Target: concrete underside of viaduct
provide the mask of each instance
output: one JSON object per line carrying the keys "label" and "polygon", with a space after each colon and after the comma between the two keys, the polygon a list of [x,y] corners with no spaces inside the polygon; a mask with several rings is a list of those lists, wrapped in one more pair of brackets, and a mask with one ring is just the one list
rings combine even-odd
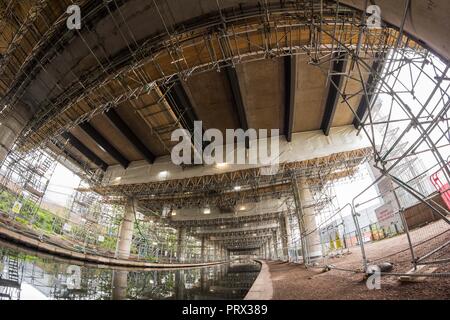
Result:
{"label": "concrete underside of viaduct", "polygon": [[[365,168],[377,187],[383,180],[385,190],[378,195],[384,203],[394,203],[400,222],[401,242],[409,241],[414,267],[421,258],[415,256],[408,229],[435,223],[429,234],[448,244],[447,229],[438,223],[449,223],[448,210],[440,196],[445,190],[413,190],[414,180],[440,170],[447,182],[450,177],[443,141],[447,141],[449,104],[445,86],[450,58],[448,13],[450,5],[446,0],[422,1],[370,1],[380,7],[383,24],[379,29],[365,28],[363,0],[321,1],[203,1],[199,0],[131,1],[81,1],[82,25],[81,30],[68,30],[65,24],[67,0],[60,3],[44,1],[14,5],[1,12],[0,21],[5,31],[0,46],[0,160],[8,164],[1,178],[4,189],[17,197],[5,214],[7,222],[16,225],[26,194],[41,200],[44,192],[30,186],[33,179],[25,175],[20,156],[43,152],[69,166],[87,182],[77,192],[95,196],[97,208],[80,196],[84,212],[77,222],[63,220],[56,240],[70,235],[93,251],[89,254],[72,249],[70,241],[61,241],[60,246],[47,239],[41,241],[0,226],[0,232],[7,238],[45,252],[92,263],[141,268],[205,266],[232,260],[236,256],[264,258],[262,275],[253,291],[265,293],[263,282],[271,278],[274,298],[306,297],[279,293],[294,274],[304,286],[307,277],[333,279],[305,267],[314,267],[332,249],[341,249],[343,239],[362,251],[341,259],[355,270],[362,260],[365,273],[369,259],[365,256],[364,243],[390,237],[383,230],[363,230],[365,226],[359,226],[360,212],[354,201],[333,209],[333,216],[350,207],[346,222],[354,227],[353,234],[344,239],[339,238],[340,225],[345,226],[343,217],[326,233],[316,219],[332,206],[334,195],[325,194],[332,183],[350,180]],[[197,121],[202,121],[203,130],[213,129],[225,135],[227,129],[268,130],[268,135],[220,145],[248,158],[253,146],[269,141],[279,146],[279,153],[269,164],[255,163],[174,164],[171,152],[177,143],[170,137],[177,128],[193,135]],[[397,177],[407,170],[398,165],[404,157],[414,157],[423,152],[430,152],[437,164],[405,182]],[[411,88],[398,88],[390,80],[404,65],[432,79],[424,85],[411,79]],[[420,213],[413,216],[411,206],[402,206],[398,196],[400,187],[412,199],[421,203]],[[114,227],[105,232],[103,208],[120,208],[121,213],[113,217]],[[101,256],[95,247],[113,232],[114,247],[107,256]],[[144,250],[170,262],[153,263],[134,260]],[[380,109],[390,109],[380,96],[400,110],[402,119],[391,119],[391,112],[382,116]],[[72,231],[71,223],[105,233],[89,237],[89,230],[81,236]],[[391,123],[407,122],[405,130],[386,139]],[[192,142],[188,149],[195,154],[206,150],[206,144]],[[416,96],[417,85],[433,92],[425,99]],[[417,144],[402,140],[410,131],[417,135]],[[23,175],[23,184],[7,179]],[[428,103],[439,100],[433,110],[427,110]],[[369,254],[376,255],[376,243],[368,249]],[[420,111],[412,111],[414,103],[420,104]],[[319,298],[327,298],[325,286]],[[278,263],[295,261],[303,265]],[[33,215],[27,228],[36,222]],[[164,229],[164,237],[154,231]],[[149,233],[140,232],[143,224]]]}

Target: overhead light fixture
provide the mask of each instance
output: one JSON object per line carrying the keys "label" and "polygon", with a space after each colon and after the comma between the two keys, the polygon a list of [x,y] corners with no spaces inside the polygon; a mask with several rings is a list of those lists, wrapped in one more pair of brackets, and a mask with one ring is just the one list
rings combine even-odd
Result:
{"label": "overhead light fixture", "polygon": [[174,210],[171,212],[171,216],[176,216],[177,214],[176,210]]}
{"label": "overhead light fixture", "polygon": [[207,207],[203,209],[203,213],[206,214],[210,214],[211,212],[210,208]]}
{"label": "overhead light fixture", "polygon": [[228,164],[226,163],[216,163],[216,167],[219,168],[224,168],[228,166]]}
{"label": "overhead light fixture", "polygon": [[234,187],[235,192],[236,191],[240,191],[241,190],[241,186],[237,186],[239,185],[235,186]]}
{"label": "overhead light fixture", "polygon": [[246,207],[244,206],[240,206],[239,209],[241,211],[246,210]]}
{"label": "overhead light fixture", "polygon": [[160,171],[158,175],[159,175],[160,178],[166,178],[168,175],[168,171],[164,170],[165,171]]}
{"label": "overhead light fixture", "polygon": [[97,144],[98,148],[102,151],[106,153],[108,152],[99,144]]}

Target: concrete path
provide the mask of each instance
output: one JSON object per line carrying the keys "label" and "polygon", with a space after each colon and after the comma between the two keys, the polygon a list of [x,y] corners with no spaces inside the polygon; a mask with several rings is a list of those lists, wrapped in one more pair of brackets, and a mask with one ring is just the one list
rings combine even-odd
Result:
{"label": "concrete path", "polygon": [[247,294],[243,300],[271,300],[273,296],[273,287],[271,277],[268,266],[266,262],[261,260],[255,260],[261,264],[261,269],[259,274],[257,278]]}

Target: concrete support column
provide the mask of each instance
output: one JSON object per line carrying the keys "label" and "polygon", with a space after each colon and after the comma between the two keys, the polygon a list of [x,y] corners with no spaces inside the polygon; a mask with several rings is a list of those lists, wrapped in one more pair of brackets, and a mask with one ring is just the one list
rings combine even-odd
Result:
{"label": "concrete support column", "polygon": [[219,243],[217,243],[216,246],[216,252],[217,256],[216,257],[216,261],[219,261],[221,258],[221,252]]}
{"label": "concrete support column", "polygon": [[206,240],[204,236],[203,236],[201,240],[201,261],[204,262],[207,260],[205,256],[205,250],[206,248],[205,249],[206,242],[205,244]]}
{"label": "concrete support column", "polygon": [[[27,107],[23,103],[17,102],[12,108],[4,111],[3,118],[0,117],[0,162],[2,162],[5,158],[13,146],[17,138],[23,129],[31,118],[31,114]],[[4,107],[0,106],[0,110]]]}
{"label": "concrete support column", "polygon": [[[316,258],[322,256],[322,249],[319,230],[316,230],[317,227],[315,219],[315,213],[313,207],[307,207],[307,204],[311,204],[314,200],[308,185],[305,178],[300,179],[300,185],[298,185],[299,195],[300,201],[301,201],[303,221],[305,231],[308,235],[305,237],[307,249],[307,254],[310,259]],[[314,230],[314,232],[310,232]]]}
{"label": "concrete support column", "polygon": [[206,291],[207,289],[207,273],[206,268],[201,268],[200,271],[200,285],[203,291]]}
{"label": "concrete support column", "polygon": [[185,260],[185,252],[186,254],[185,247],[186,243],[185,242],[186,235],[186,231],[185,227],[180,227],[178,230],[177,249],[177,258],[179,262],[184,262]]}
{"label": "concrete support column", "polygon": [[272,238],[273,237],[269,237],[268,242],[269,255],[269,259],[273,259],[273,251],[272,253],[273,246],[272,241],[273,243]]}
{"label": "concrete support column", "polygon": [[267,259],[267,243],[264,243],[263,247],[264,253],[264,259]]}
{"label": "concrete support column", "polygon": [[273,246],[274,252],[273,259],[277,260],[278,258],[278,239],[277,230],[273,230],[272,234],[273,240]]}
{"label": "concrete support column", "polygon": [[131,248],[134,229],[135,213],[136,200],[133,198],[128,198],[125,207],[124,217],[121,223],[119,232],[119,236],[116,247],[116,251],[115,256],[119,259],[128,259],[130,255]]}
{"label": "concrete support column", "polygon": [[208,262],[209,262],[213,261],[212,252],[211,242],[209,241],[208,240],[207,246],[207,250]]}
{"label": "concrete support column", "polygon": [[288,248],[287,255],[287,260],[290,261],[291,261],[291,258],[289,252],[289,248],[292,243],[292,239],[290,223],[289,217],[290,216],[286,215],[284,217],[286,232],[287,250]]}
{"label": "concrete support column", "polygon": [[283,259],[289,261],[289,256],[288,247],[291,241],[290,240],[290,230],[288,217],[286,215],[280,218],[280,226],[281,236],[283,255]]}

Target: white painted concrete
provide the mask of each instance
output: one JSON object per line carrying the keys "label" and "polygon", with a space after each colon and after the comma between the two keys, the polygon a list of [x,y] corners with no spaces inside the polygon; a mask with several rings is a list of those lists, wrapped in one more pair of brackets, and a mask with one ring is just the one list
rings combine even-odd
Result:
{"label": "white painted concrete", "polygon": [[[292,142],[288,143],[283,136],[278,137],[280,154],[279,159],[279,163],[285,163],[308,160],[320,157],[324,157],[334,153],[346,152],[368,147],[370,142],[362,135],[356,136],[357,132],[352,125],[342,127],[332,128],[329,136],[325,136],[322,131],[317,131],[297,133],[293,134]],[[127,169],[117,166],[109,167],[102,182],[107,185],[113,185],[143,183],[162,181],[173,179],[180,179],[210,175],[262,167],[261,164],[252,165],[246,164],[240,165],[236,164],[232,164],[224,166],[210,165],[199,166],[190,168],[183,168],[172,163],[169,156],[157,158],[154,164],[150,165],[143,161],[135,162],[130,165]],[[168,173],[164,176],[159,173],[164,171]]]}

